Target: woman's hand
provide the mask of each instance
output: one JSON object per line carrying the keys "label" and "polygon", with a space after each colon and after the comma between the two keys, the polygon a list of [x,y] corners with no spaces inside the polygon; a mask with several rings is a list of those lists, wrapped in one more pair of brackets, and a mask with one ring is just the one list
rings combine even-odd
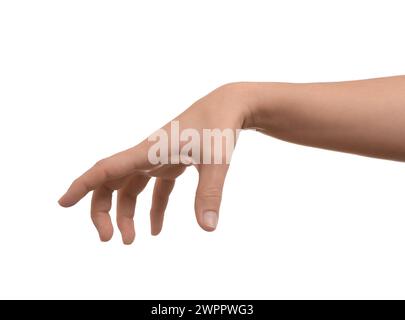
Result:
{"label": "woman's hand", "polygon": [[[221,87],[196,102],[184,112],[150,137],[134,147],[97,162],[94,166],[73,182],[63,197],[58,202],[63,207],[73,206],[89,192],[93,191],[91,206],[91,217],[102,241],[109,241],[113,234],[113,226],[109,212],[112,206],[112,192],[118,191],[116,210],[117,224],[125,244],[131,244],[135,238],[134,213],[137,198],[152,177],[156,177],[150,213],[152,235],[158,235],[162,228],[164,213],[176,179],[191,165],[197,168],[200,176],[195,198],[195,211],[198,223],[205,231],[214,231],[217,225],[223,186],[229,164],[230,154],[236,142],[237,130],[241,129],[249,112],[246,102],[247,95],[239,84],[230,84]],[[204,134],[209,138],[204,140]],[[208,133],[214,133],[208,137]]]}
{"label": "woman's hand", "polygon": [[[112,237],[113,231],[110,215],[112,191],[118,190],[117,223],[125,243],[131,243],[135,236],[133,219],[136,197],[144,188],[151,177],[156,177],[151,213],[152,234],[158,234],[161,230],[165,208],[176,178],[190,165],[194,165],[200,173],[195,202],[195,210],[198,223],[204,230],[211,231],[216,228],[223,186],[232,150],[235,144],[239,128],[254,128],[273,137],[300,144],[392,160],[405,161],[405,76],[331,83],[290,84],[286,83],[236,83],[223,86],[198,101],[178,117],[139,145],[101,161],[74,182],[59,202],[64,207],[72,206],[93,189],[91,216],[102,240],[107,241]],[[158,146],[153,138],[160,138]]]}

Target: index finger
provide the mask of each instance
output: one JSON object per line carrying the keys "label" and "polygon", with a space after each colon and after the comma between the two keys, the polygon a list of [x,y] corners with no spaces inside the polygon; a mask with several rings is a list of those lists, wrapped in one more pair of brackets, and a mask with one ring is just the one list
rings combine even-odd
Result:
{"label": "index finger", "polygon": [[66,207],[72,206],[82,199],[87,193],[95,189],[99,186],[110,180],[119,178],[130,174],[138,170],[145,170],[149,169],[151,165],[147,157],[147,152],[143,146],[139,145],[97,162],[95,165],[74,181],[63,196],[58,201],[61,206]]}

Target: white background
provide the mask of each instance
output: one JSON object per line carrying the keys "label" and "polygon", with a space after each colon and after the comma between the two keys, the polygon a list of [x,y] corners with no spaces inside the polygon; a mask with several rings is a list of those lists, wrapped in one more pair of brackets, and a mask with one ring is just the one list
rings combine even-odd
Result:
{"label": "white background", "polygon": [[0,131],[1,137],[0,298],[267,298],[405,298],[405,164],[292,145],[252,132],[242,132],[227,179],[218,229],[213,234],[202,231],[196,223],[193,208],[197,173],[190,168],[180,179],[172,195],[161,236],[151,237],[149,229],[150,185],[140,197],[136,213],[137,238],[132,246],[123,246],[117,232],[110,243],[100,243],[89,216],[89,196],[72,209],[59,208],[57,201],[73,179],[99,159],[134,145],[182,111],[193,102],[219,85],[233,81],[281,81],[298,82],[346,80],[405,74],[404,1],[189,1],[0,1]]}

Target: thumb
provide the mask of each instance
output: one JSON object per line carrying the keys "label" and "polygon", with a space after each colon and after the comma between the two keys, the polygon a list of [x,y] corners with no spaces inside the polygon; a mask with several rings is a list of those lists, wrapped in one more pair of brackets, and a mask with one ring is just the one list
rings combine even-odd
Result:
{"label": "thumb", "polygon": [[207,164],[198,166],[199,176],[199,181],[196,193],[195,202],[195,211],[197,220],[200,226],[206,231],[214,231],[217,225],[220,206],[222,195],[222,191],[226,175],[229,165],[227,164]]}

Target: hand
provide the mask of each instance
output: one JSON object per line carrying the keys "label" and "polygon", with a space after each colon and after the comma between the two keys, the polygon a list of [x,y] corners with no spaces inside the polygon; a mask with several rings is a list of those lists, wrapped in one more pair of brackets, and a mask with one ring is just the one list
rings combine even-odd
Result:
{"label": "hand", "polygon": [[[90,191],[94,190],[91,211],[93,221],[103,241],[107,241],[112,237],[113,231],[110,215],[112,191],[118,190],[117,221],[124,243],[131,244],[135,236],[133,219],[136,197],[144,188],[151,177],[156,177],[151,212],[151,233],[157,235],[162,227],[164,212],[176,178],[190,165],[195,166],[200,174],[195,201],[195,210],[198,223],[206,232],[216,229],[223,185],[230,161],[228,142],[236,143],[237,130],[243,128],[253,128],[279,139],[310,146],[405,162],[405,94],[405,76],[390,77],[347,82],[298,84],[284,83],[235,83],[221,87],[195,103],[178,117],[150,137],[164,141],[158,149],[150,138],[136,146],[99,162],[74,182],[58,203],[66,207],[74,205]],[[222,133],[219,143],[211,143],[212,138],[204,139],[207,129]],[[179,126],[179,134],[173,134],[173,123]]]}
{"label": "hand", "polygon": [[[58,202],[63,207],[73,206],[89,192],[93,191],[91,206],[91,217],[102,241],[107,241],[111,239],[113,234],[113,227],[110,214],[112,203],[112,192],[118,190],[116,213],[117,225],[121,233],[124,244],[131,244],[135,238],[134,215],[137,196],[144,190],[151,177],[156,177],[150,214],[152,236],[161,232],[166,207],[177,177],[181,175],[190,164],[198,169],[199,175],[199,181],[195,198],[195,212],[198,223],[205,231],[214,231],[217,225],[223,186],[229,164],[225,148],[226,144],[225,137],[221,137],[222,146],[215,150],[215,141],[209,146],[211,154],[207,154],[206,145],[197,139],[181,139],[184,132],[187,137],[187,129],[191,129],[195,136],[203,137],[205,129],[228,130],[234,138],[232,148],[236,142],[236,130],[241,129],[248,114],[248,108],[244,102],[245,98],[244,91],[240,89],[238,84],[229,84],[219,88],[198,101],[171,122],[164,126],[158,133],[164,131],[167,135],[169,146],[165,163],[151,161],[151,151],[156,142],[146,139],[136,146],[99,161],[90,169],[72,183],[68,190]],[[172,123],[178,124],[180,136],[172,133]],[[208,164],[203,164],[204,153],[210,160]],[[214,151],[220,151],[219,158],[214,164],[214,157],[219,155]],[[156,155],[162,156],[163,149]]]}

